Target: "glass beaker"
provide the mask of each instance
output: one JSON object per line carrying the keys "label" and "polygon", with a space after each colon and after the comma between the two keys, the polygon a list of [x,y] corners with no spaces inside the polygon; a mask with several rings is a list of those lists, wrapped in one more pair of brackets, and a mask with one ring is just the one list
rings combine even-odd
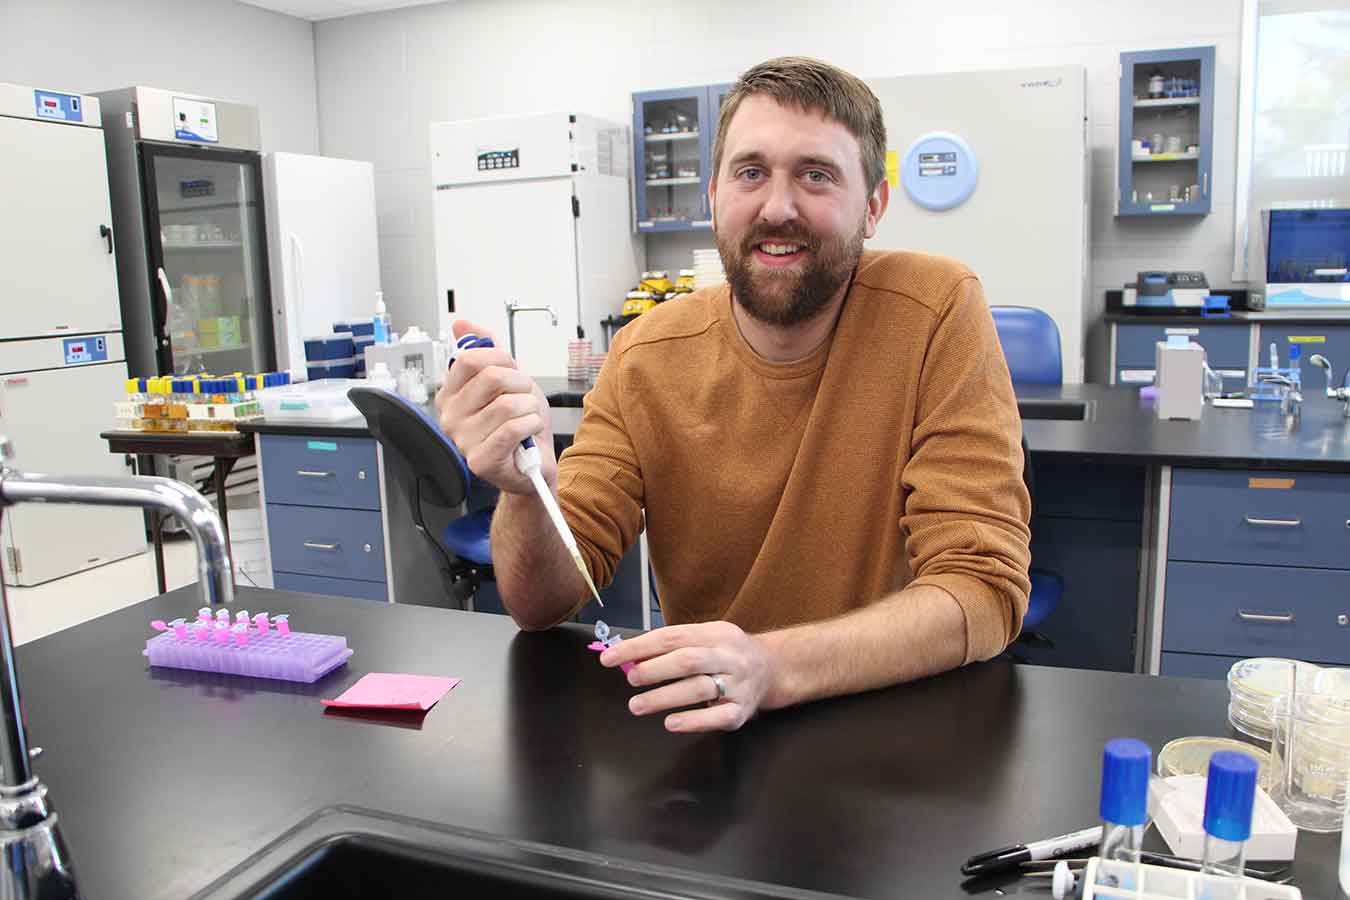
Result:
{"label": "glass beaker", "polygon": [[1298,829],[1319,832],[1334,832],[1341,829],[1347,805],[1347,781],[1350,777],[1350,703],[1343,698],[1317,694],[1290,694],[1275,698],[1272,714],[1273,724],[1272,765],[1280,775],[1271,796]]}

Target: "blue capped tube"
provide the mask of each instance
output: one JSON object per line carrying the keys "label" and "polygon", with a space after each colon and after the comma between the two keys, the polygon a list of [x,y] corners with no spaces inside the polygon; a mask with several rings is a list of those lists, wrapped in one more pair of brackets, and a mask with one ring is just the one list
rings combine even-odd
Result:
{"label": "blue capped tube", "polygon": [[1145,742],[1131,738],[1117,738],[1108,742],[1104,749],[1099,811],[1102,819],[1102,837],[1097,884],[1134,890],[1139,883],[1139,857],[1147,815],[1148,786],[1151,769],[1151,750]]}

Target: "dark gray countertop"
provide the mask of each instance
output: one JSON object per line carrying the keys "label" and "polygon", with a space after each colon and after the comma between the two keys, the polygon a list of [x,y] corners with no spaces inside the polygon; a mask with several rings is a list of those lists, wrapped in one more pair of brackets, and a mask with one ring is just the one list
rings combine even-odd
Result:
{"label": "dark gray countertop", "polygon": [[[1083,384],[1056,388],[1018,387],[1017,394],[1028,444],[1034,453],[1119,463],[1335,471],[1350,471],[1350,420],[1343,419],[1340,404],[1308,390],[1301,421],[1293,422],[1279,415],[1277,404],[1258,404],[1253,410],[1205,408],[1201,421],[1158,421],[1151,401],[1141,400],[1137,386]],[[333,423],[271,418],[241,426],[241,430],[264,433],[359,437],[369,436],[363,419],[358,417]],[[578,405],[585,387],[560,379],[540,381],[555,407],[555,432],[569,435],[579,417]],[[1059,419],[1078,405],[1086,404],[1086,419]]]}
{"label": "dark gray countertop", "polygon": [[[527,635],[503,617],[240,588],[237,606],[292,614],[296,630],[346,635],[356,655],[314,686],[148,668],[141,652],[151,619],[191,615],[201,601],[187,587],[19,647],[18,663],[31,742],[46,749],[35,767],[51,791],[86,897],[182,900],[255,857],[288,829],[320,809],[345,804],[598,855],[861,897],[990,898],[1007,882],[962,883],[958,866],[974,852],[1096,825],[1101,747],[1109,738],[1133,734],[1158,749],[1177,736],[1227,734],[1225,686],[1219,682],[989,663],[908,685],[770,714],[732,735],[675,736],[625,711],[631,688],[583,647],[590,637],[579,625]],[[317,699],[335,696],[370,671],[458,676],[464,680],[427,714],[356,715],[324,710]],[[1309,898],[1335,897],[1338,835],[1299,834],[1294,876]]]}
{"label": "dark gray countertop", "polygon": [[1275,309],[1260,311],[1234,310],[1226,317],[1207,317],[1197,314],[1143,313],[1113,311],[1104,313],[1104,321],[1122,324],[1186,325],[1201,324],[1238,324],[1245,325],[1253,323],[1288,324],[1341,324],[1350,325],[1350,310],[1342,309],[1319,310],[1315,309],[1287,310]]}

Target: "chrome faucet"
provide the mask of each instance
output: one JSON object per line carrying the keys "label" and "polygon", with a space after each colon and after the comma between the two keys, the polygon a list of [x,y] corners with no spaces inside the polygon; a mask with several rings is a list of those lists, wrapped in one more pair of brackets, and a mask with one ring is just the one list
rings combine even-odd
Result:
{"label": "chrome faucet", "polygon": [[[24,723],[7,595],[0,580],[0,858],[0,898],[10,900],[76,900],[80,897],[69,852],[58,827],[58,818],[47,801],[47,789],[33,773],[30,761],[40,750],[29,750]],[[0,435],[0,514],[6,506],[24,502],[62,503],[143,507],[176,514],[193,536],[198,550],[200,582],[203,600],[208,606],[233,602],[232,570],[222,522],[205,497],[173,479],[146,476],[118,478],[40,475],[20,472],[10,467],[14,449],[6,438]]]}
{"label": "chrome faucet", "polygon": [[1281,413],[1286,416],[1291,416],[1301,419],[1301,406],[1303,399],[1299,386],[1292,380],[1286,376],[1274,374],[1263,374],[1258,377],[1258,382],[1273,384],[1280,388]]}
{"label": "chrome faucet", "polygon": [[509,351],[513,359],[516,354],[514,320],[516,314],[523,312],[547,312],[550,317],[552,327],[558,327],[558,317],[555,309],[552,305],[540,306],[521,306],[512,301],[507,301],[505,307],[507,315],[508,328]]}
{"label": "chrome faucet", "polygon": [[1328,358],[1321,354],[1312,354],[1309,359],[1310,363],[1324,371],[1326,384],[1325,389],[1325,395],[1341,402],[1343,406],[1343,414],[1346,418],[1350,418],[1350,388],[1343,387],[1333,388],[1333,367]]}

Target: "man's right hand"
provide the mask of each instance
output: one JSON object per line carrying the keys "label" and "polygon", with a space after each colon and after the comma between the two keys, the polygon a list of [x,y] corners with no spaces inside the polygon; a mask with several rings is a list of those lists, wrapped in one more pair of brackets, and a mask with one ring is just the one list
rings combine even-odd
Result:
{"label": "man's right hand", "polygon": [[[543,477],[551,487],[556,485],[557,471],[547,397],[533,379],[519,370],[507,350],[496,346],[462,351],[455,360],[435,398],[441,430],[455,443],[474,475],[488,481],[506,493],[533,494],[532,483],[516,468],[513,453],[523,439],[533,436],[539,448]],[[487,329],[459,319],[451,325],[455,341],[469,333],[495,338]]]}

